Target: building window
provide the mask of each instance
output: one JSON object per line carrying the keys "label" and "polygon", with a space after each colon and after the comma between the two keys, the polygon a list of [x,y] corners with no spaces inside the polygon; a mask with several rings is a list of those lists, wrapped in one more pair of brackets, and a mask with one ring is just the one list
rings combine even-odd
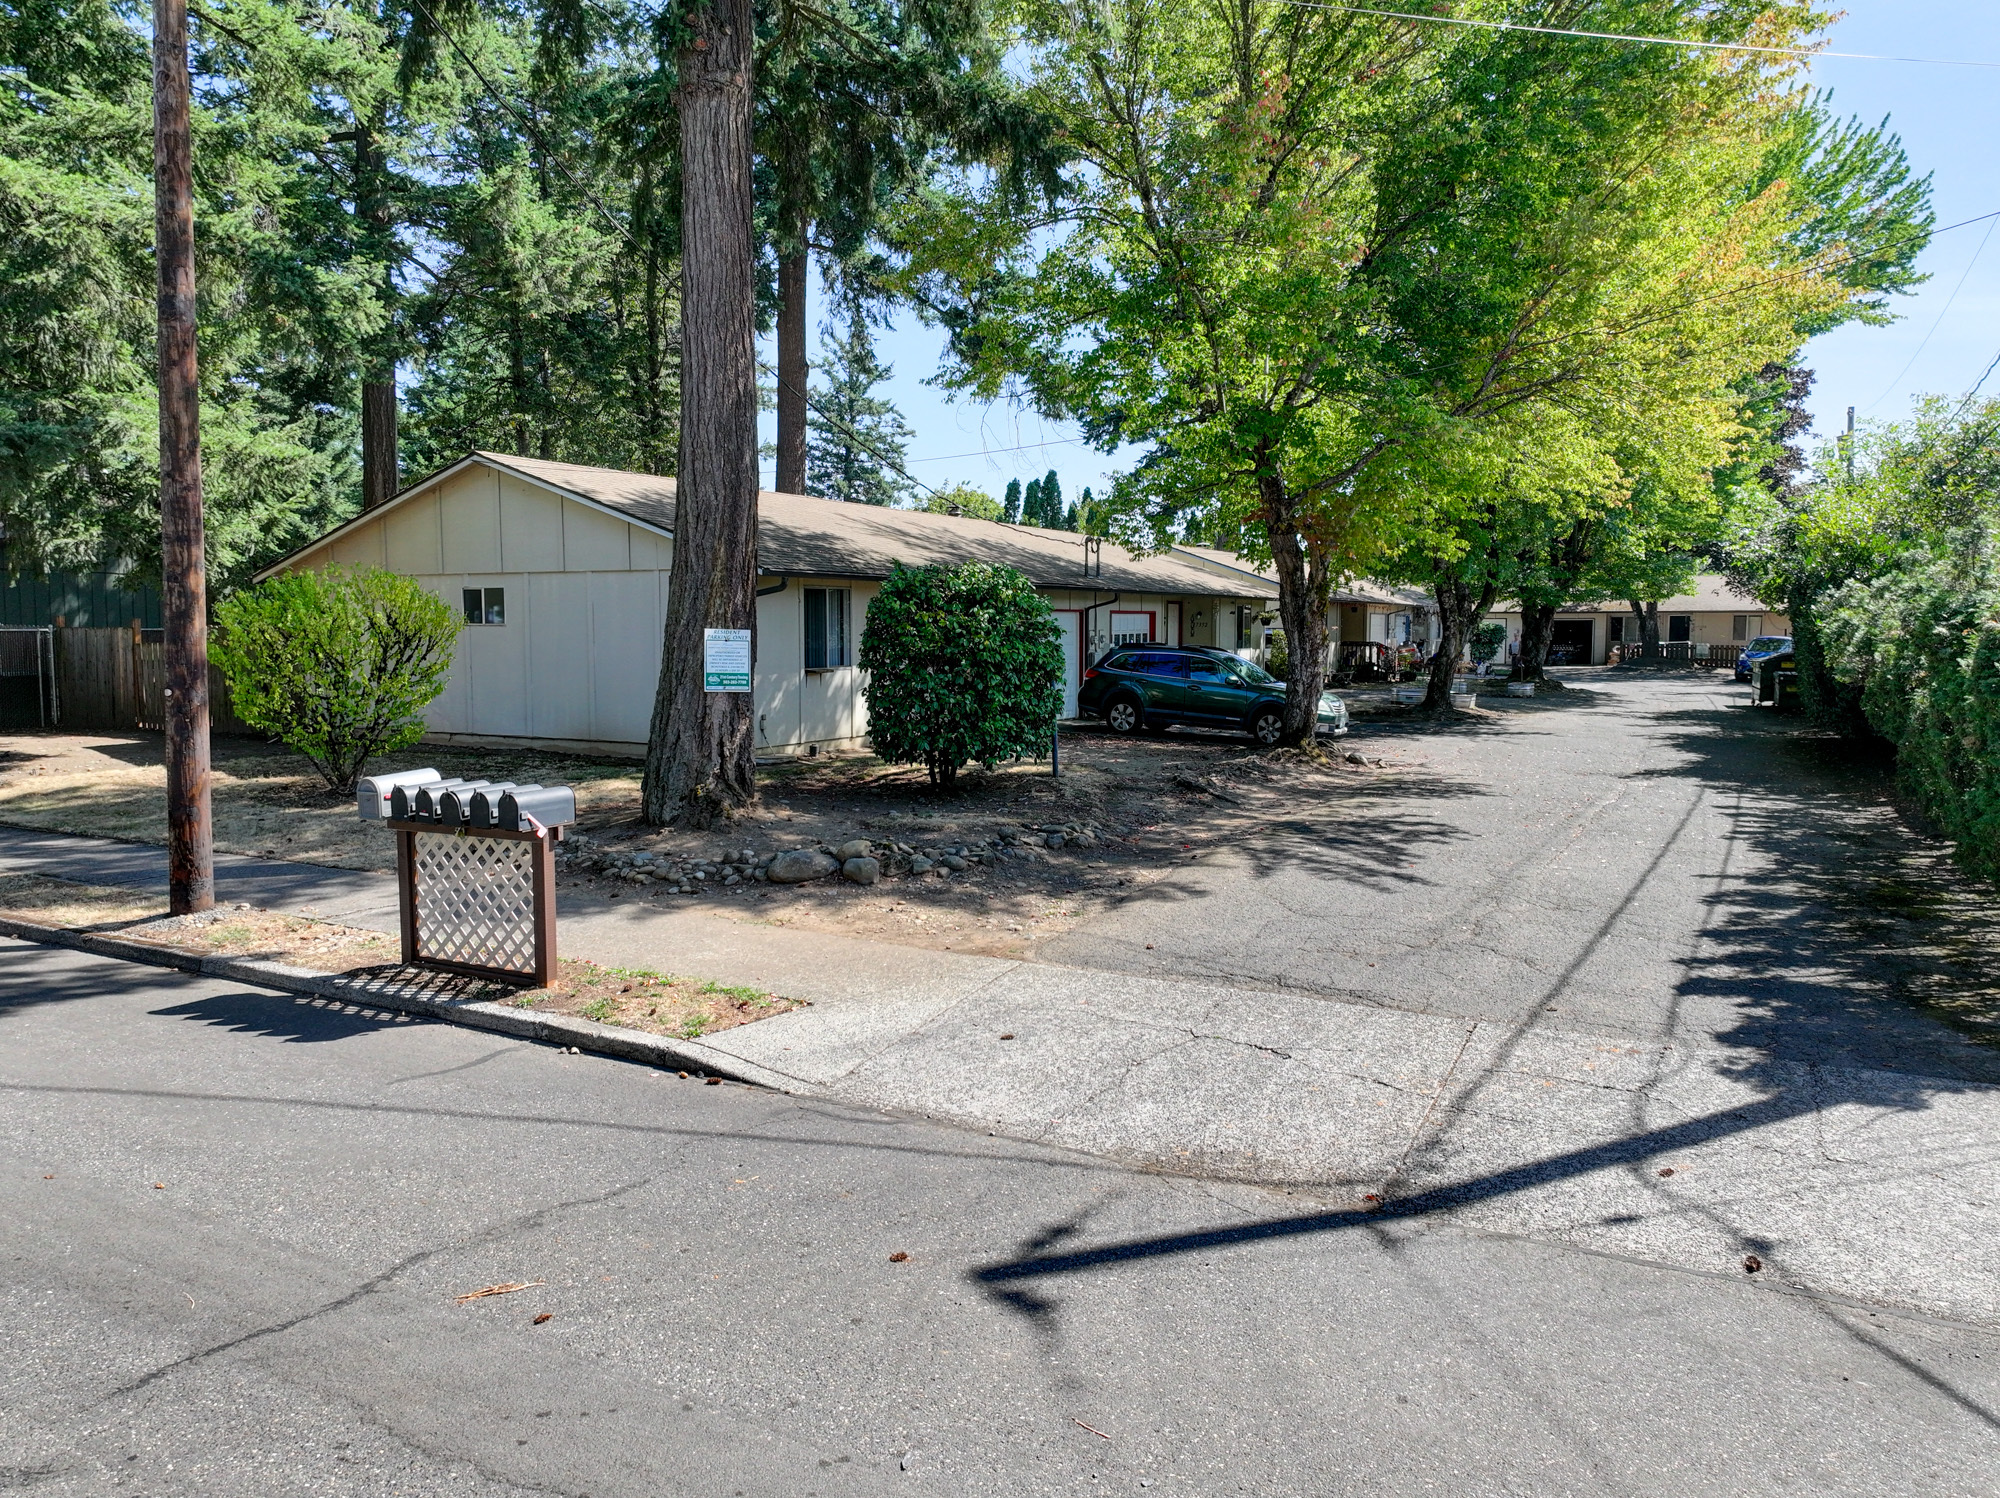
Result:
{"label": "building window", "polygon": [[1622,616],[1615,615],[1607,617],[1608,643],[1615,644],[1623,642],[1626,619]]}
{"label": "building window", "polygon": [[463,590],[463,608],[465,622],[470,625],[505,625],[505,611],[504,588],[467,588]]}
{"label": "building window", "polygon": [[1692,615],[1676,614],[1669,616],[1668,641],[1673,642],[1687,642],[1692,639]]}
{"label": "building window", "polygon": [[805,665],[808,670],[826,669],[849,666],[852,662],[848,622],[849,589],[808,588],[803,590],[804,596],[806,638],[805,649]]}
{"label": "building window", "polygon": [[1731,641],[1747,641],[1750,637],[1747,615],[1733,615],[1732,620]]}

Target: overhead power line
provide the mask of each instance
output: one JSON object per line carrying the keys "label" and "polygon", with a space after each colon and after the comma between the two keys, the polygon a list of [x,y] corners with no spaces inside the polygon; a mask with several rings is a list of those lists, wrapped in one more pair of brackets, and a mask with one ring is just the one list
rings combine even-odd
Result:
{"label": "overhead power line", "polygon": [[986,448],[978,451],[907,459],[908,462],[921,462],[944,461],[963,458],[991,456],[1003,453],[1027,451],[1054,445],[1078,445],[1087,443],[1087,439],[1080,437],[1050,438],[1008,447]]}
{"label": "overhead power line", "polygon": [[1945,59],[1836,52],[1810,48],[1795,48],[1719,42],[1638,34],[1622,34],[1422,13],[1408,13],[1327,3],[1323,0],[1277,0],[1292,7],[1431,24],[1500,31],[1506,31],[1730,53],[1761,54],[1812,60],[1829,58],[1919,64],[2000,68],[2000,62],[1963,59]]}
{"label": "overhead power line", "polygon": [[1996,226],[2000,226],[2000,217],[1989,221],[1986,232],[1936,319],[1904,366],[1865,411],[1871,412],[1893,393],[1896,388],[1913,367],[1946,318],[1993,235]]}

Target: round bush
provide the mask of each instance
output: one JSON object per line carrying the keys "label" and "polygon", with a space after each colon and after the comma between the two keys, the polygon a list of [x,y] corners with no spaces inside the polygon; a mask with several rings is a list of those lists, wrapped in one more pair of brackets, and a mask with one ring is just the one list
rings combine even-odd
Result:
{"label": "round bush", "polygon": [[281,575],[235,594],[217,606],[212,658],[226,676],[237,716],[302,753],[335,791],[350,792],[369,758],[413,744],[426,730],[421,711],[444,689],[462,618],[413,579],[375,569],[330,569]]}
{"label": "round bush", "polygon": [[923,763],[933,783],[950,787],[962,765],[975,761],[990,768],[1001,759],[1046,753],[1062,703],[1063,662],[1053,611],[1024,575],[1012,568],[972,562],[913,568],[898,564],[868,607],[859,663],[869,674],[866,690],[873,750],[888,763]]}

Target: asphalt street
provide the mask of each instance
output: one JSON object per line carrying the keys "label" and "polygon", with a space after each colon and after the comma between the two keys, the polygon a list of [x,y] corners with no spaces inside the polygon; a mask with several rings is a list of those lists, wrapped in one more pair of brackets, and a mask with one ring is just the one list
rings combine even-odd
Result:
{"label": "asphalt street", "polygon": [[1589,669],[1563,672],[1575,688],[1547,700],[1499,701],[1483,721],[1438,731],[1421,722],[1362,726],[1356,744],[1407,766],[1315,804],[1128,900],[1117,913],[1050,943],[1043,960],[1128,973],[1306,993],[1362,1005],[1533,1028],[1729,1046],[1751,1067],[1801,1060],[2000,1082],[2000,1048],[1968,1048],[1954,1015],[1984,1008],[1988,1038],[2000,1040],[2000,1012],[1987,953],[2000,927],[1951,866],[1942,845],[1912,829],[1889,798],[1894,767],[1884,752],[1856,748],[1750,703],[1749,689],[1718,673],[1654,676]]}
{"label": "asphalt street", "polygon": [[[2000,1335],[1949,1319],[1790,1289],[1736,1268],[1712,1274],[1245,1185],[1172,1178],[975,1130],[666,1073],[452,1028],[25,945],[0,943],[0,1487],[49,1494],[837,1495],[846,1493],[1990,1494],[2000,1454]],[[529,1288],[457,1303],[467,1291],[518,1281]]]}

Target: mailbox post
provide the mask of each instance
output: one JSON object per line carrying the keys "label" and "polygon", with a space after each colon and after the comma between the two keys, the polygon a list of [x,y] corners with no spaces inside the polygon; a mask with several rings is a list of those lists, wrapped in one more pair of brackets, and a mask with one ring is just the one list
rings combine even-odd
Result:
{"label": "mailbox post", "polygon": [[401,939],[403,963],[527,986],[546,986],[555,974],[556,956],[554,847],[576,815],[574,789],[488,781],[447,780],[428,769],[361,781],[358,798],[361,817],[382,820],[397,839]]}

